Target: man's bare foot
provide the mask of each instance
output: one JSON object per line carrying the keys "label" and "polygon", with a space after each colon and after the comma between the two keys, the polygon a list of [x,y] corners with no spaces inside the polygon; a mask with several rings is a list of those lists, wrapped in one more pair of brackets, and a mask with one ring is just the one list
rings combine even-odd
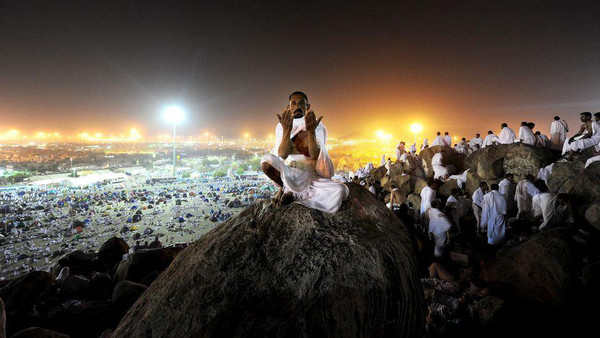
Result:
{"label": "man's bare foot", "polygon": [[286,192],[288,193],[283,194],[281,198],[281,205],[288,205],[290,204],[294,201],[294,197],[292,192]]}

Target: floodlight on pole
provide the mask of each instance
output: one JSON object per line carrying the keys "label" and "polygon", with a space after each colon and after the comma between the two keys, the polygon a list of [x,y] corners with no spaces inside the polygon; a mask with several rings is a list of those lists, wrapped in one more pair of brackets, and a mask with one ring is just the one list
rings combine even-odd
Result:
{"label": "floodlight on pole", "polygon": [[422,125],[418,123],[415,123],[410,126],[411,130],[415,135],[415,145],[417,142],[417,134],[423,130],[423,126]]}
{"label": "floodlight on pole", "polygon": [[176,174],[176,127],[177,123],[182,121],[184,118],[184,111],[181,107],[177,106],[170,106],[165,109],[164,115],[165,119],[173,124],[173,176],[177,175]]}

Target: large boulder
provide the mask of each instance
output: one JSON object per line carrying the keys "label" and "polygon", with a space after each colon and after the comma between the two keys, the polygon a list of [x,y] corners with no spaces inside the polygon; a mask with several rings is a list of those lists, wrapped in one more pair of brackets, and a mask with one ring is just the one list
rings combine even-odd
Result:
{"label": "large boulder", "polygon": [[450,196],[451,194],[451,190],[455,188],[460,189],[458,185],[457,180],[453,179],[445,182],[439,187],[436,197],[442,197],[446,198]]}
{"label": "large boulder", "polygon": [[80,250],[77,250],[70,253],[59,259],[58,264],[62,267],[69,267],[71,274],[75,274],[87,276],[94,272],[96,269],[96,254],[92,253],[86,253]]}
{"label": "large boulder", "polygon": [[506,156],[507,151],[510,146],[506,145],[500,145],[498,146],[489,146],[478,150],[468,156],[467,160],[467,164],[473,173],[477,175],[479,178],[484,180],[495,179],[504,175],[504,159]]}
{"label": "large boulder", "polygon": [[280,207],[266,201],[255,204],[202,237],[179,254],[167,270],[155,281],[130,310],[114,332],[113,337],[233,337],[357,337],[375,337],[379,336],[412,337],[422,335],[425,315],[424,300],[418,277],[415,255],[406,229],[395,215],[361,186],[350,184],[350,197],[336,214],[328,214],[296,204]]}
{"label": "large boulder", "polygon": [[121,261],[124,254],[127,254],[130,248],[126,241],[123,238],[113,237],[104,242],[99,250],[97,259],[100,264],[103,264],[111,268]]}
{"label": "large boulder", "polygon": [[387,171],[387,170],[384,165],[379,167],[373,168],[370,172],[370,176],[373,180],[377,181],[381,181],[382,178],[386,175]]}
{"label": "large boulder", "polygon": [[418,157],[425,173],[427,178],[432,178],[434,175],[433,167],[432,166],[431,161],[434,155],[442,151],[443,150],[447,150],[443,158],[442,163],[445,167],[451,165],[456,169],[458,173],[463,172],[467,168],[465,164],[466,159],[466,155],[459,153],[451,147],[433,146],[435,147],[430,147],[423,150],[419,153]]}
{"label": "large boulder", "polygon": [[143,293],[147,290],[147,286],[145,285],[125,280],[120,282],[115,286],[112,297],[112,302],[115,308],[123,314],[130,308]]}
{"label": "large boulder", "polygon": [[171,263],[181,250],[181,248],[173,247],[165,247],[167,248],[147,249],[142,249],[135,252],[127,258],[127,260],[123,261],[118,265],[116,273],[116,278],[118,281],[127,280],[139,283],[147,276],[155,271],[159,273],[165,270]]}
{"label": "large boulder", "polygon": [[570,195],[571,203],[575,209],[576,215],[581,221],[583,217],[586,222],[600,230],[600,189],[598,189],[598,184],[600,181],[600,162],[594,162],[579,175],[574,181],[573,187],[570,191]]}
{"label": "large boulder", "polygon": [[65,299],[81,299],[87,295],[89,284],[89,280],[83,276],[77,275],[68,275],[62,282],[60,288],[60,295]]}
{"label": "large boulder", "polygon": [[42,271],[33,271],[11,280],[7,285],[0,289],[0,297],[4,302],[8,316],[10,317],[10,313],[15,312],[22,308],[32,305],[37,298],[43,293],[50,288],[55,278],[49,273]]}
{"label": "large boulder", "polygon": [[30,327],[20,331],[11,336],[11,338],[69,338],[69,336],[58,332],[38,327]]}
{"label": "large boulder", "polygon": [[503,284],[509,286],[516,296],[545,305],[560,306],[573,292],[577,283],[579,267],[581,260],[572,237],[571,231],[564,228],[556,228],[533,235],[527,242],[514,246],[500,249],[494,258],[483,267],[480,277],[486,282]]}

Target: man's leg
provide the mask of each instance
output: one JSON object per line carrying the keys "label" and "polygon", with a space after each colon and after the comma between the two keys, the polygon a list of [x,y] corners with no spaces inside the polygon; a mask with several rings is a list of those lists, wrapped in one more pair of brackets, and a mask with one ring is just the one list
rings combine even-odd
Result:
{"label": "man's leg", "polygon": [[[285,205],[292,203],[294,199],[292,192],[283,193],[283,182],[281,178],[281,173],[270,163],[266,160],[268,155],[266,155],[261,162],[261,168],[265,175],[275,182],[276,185],[280,187],[279,191],[278,191],[274,197],[274,201],[278,204]],[[271,155],[267,160],[273,160]]]}

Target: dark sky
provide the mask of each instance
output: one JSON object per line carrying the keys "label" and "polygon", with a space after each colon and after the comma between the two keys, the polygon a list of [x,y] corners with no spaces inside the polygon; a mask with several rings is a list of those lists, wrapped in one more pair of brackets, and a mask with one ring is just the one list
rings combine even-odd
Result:
{"label": "dark sky", "polygon": [[427,1],[401,2],[367,1],[360,3],[328,1],[309,2],[293,1],[139,1],[0,1],[0,131],[15,127],[28,131],[124,131],[136,126],[147,133],[169,133],[169,127],[160,118],[161,109],[172,103],[181,103],[189,113],[182,131],[189,134],[206,130],[234,137],[246,131],[257,137],[272,133],[276,123],[275,113],[281,112],[291,91],[305,90],[318,116],[322,114],[330,133],[338,136],[356,131],[371,135],[378,127],[399,136],[408,135],[408,124],[419,120],[427,127],[427,137],[439,129],[461,136],[492,128],[498,132],[500,122],[535,121],[544,133],[556,113],[575,125],[579,111],[600,111],[600,6],[598,2],[570,1]]}

